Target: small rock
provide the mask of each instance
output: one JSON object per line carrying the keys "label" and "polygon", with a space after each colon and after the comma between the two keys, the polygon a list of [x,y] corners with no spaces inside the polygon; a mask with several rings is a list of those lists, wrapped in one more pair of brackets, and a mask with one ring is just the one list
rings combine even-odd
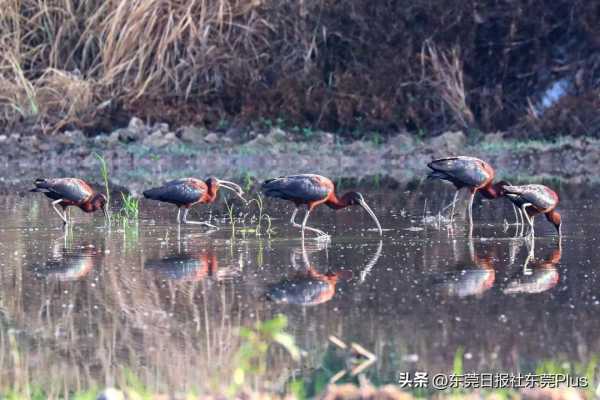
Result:
{"label": "small rock", "polygon": [[8,141],[8,136],[4,135],[0,135],[0,143],[4,143],[4,142]]}
{"label": "small rock", "polygon": [[319,135],[320,144],[321,143],[326,145],[330,145],[334,144],[335,140],[335,136],[332,133],[328,132],[321,132]]}
{"label": "small rock", "polygon": [[203,127],[189,126],[185,126],[178,131],[178,135],[181,140],[186,143],[191,144],[197,144],[202,143],[204,138],[207,134],[207,130]]}
{"label": "small rock", "polygon": [[136,117],[132,117],[128,125],[128,129],[132,130],[133,131],[142,131],[145,129],[145,125],[143,121],[140,119]]}
{"label": "small rock", "polygon": [[162,140],[163,134],[159,131],[155,131],[149,135],[143,140],[143,144],[147,146],[154,147],[160,147]]}
{"label": "small rock", "polygon": [[41,152],[46,152],[51,150],[52,149],[52,145],[48,142],[42,142],[38,147]]}
{"label": "small rock", "polygon": [[240,143],[241,142],[246,138],[246,130],[243,129],[238,127],[231,127],[226,131],[224,136],[231,139],[234,142]]}
{"label": "small rock", "polygon": [[167,132],[163,137],[164,141],[168,143],[169,144],[173,144],[178,142],[179,140],[174,132]]}
{"label": "small rock", "polygon": [[204,141],[210,144],[212,144],[216,143],[219,139],[218,135],[216,133],[212,132],[211,132],[204,137]]}
{"label": "small rock", "polygon": [[178,139],[174,132],[169,132],[165,135],[160,131],[158,130],[153,132],[143,140],[143,144],[150,147],[163,147],[171,145],[177,143]]}
{"label": "small rock", "polygon": [[262,146],[260,147],[271,146],[283,142],[287,140],[287,136],[285,132],[278,128],[273,128],[267,135],[259,134],[253,139],[248,142],[247,145],[252,146]]}
{"label": "small rock", "polygon": [[267,140],[266,142],[265,137],[263,134],[259,134],[251,140],[246,143],[246,145],[251,146],[261,146],[268,145]]}
{"label": "small rock", "polygon": [[56,141],[64,145],[78,145],[86,140],[85,136],[82,131],[77,130],[72,131],[67,131],[61,134],[56,135],[55,138]]}
{"label": "small rock", "polygon": [[119,143],[120,139],[120,133],[117,129],[117,131],[113,131],[110,135],[107,136],[107,139],[106,144],[113,146]]}
{"label": "small rock", "polygon": [[169,125],[166,123],[156,123],[152,128],[153,132],[157,130],[165,134],[169,132]]}
{"label": "small rock", "polygon": [[280,128],[275,127],[274,129],[273,127],[265,138],[270,142],[274,143],[283,142],[287,140],[287,135],[285,131]]}
{"label": "small rock", "polygon": [[124,128],[122,129],[118,129],[114,131],[111,135],[116,134],[118,138],[118,140],[125,143],[129,143],[134,142],[140,140],[143,134],[143,130],[133,130],[128,128]]}
{"label": "small rock", "polygon": [[94,144],[94,145],[101,146],[106,146],[108,141],[109,135],[102,134],[95,136],[92,140]]}

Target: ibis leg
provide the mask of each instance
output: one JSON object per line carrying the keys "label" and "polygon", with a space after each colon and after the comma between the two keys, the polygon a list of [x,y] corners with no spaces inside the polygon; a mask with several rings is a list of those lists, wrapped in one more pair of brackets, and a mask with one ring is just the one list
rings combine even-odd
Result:
{"label": "ibis leg", "polygon": [[534,229],[533,218],[528,215],[526,208],[532,205],[530,203],[526,203],[521,206],[522,211],[524,215],[527,220],[530,227],[530,233],[528,233],[532,236],[534,236]]}
{"label": "ibis leg", "polygon": [[515,217],[515,237],[518,236],[519,236],[520,230],[520,210],[516,207],[514,203],[511,203],[511,206],[512,205]]}
{"label": "ibis leg", "polygon": [[216,228],[217,227],[213,225],[206,221],[191,221],[187,220],[187,216],[189,212],[189,209],[185,208],[183,213],[182,222],[184,224],[189,224],[202,225],[207,226],[212,228]]}
{"label": "ibis leg", "polygon": [[452,223],[454,219],[454,217],[455,207],[459,191],[457,190],[454,195],[450,217],[450,222]]}
{"label": "ibis leg", "polygon": [[472,210],[474,198],[476,192],[472,192],[470,196],[468,208],[469,219],[469,223],[472,227],[473,223]]}
{"label": "ibis leg", "polygon": [[517,207],[520,220],[519,235],[521,237],[523,237],[525,233],[525,218],[522,210],[520,209],[522,208],[518,208]]}
{"label": "ibis leg", "polygon": [[327,237],[328,235],[324,232],[320,230],[306,225],[309,216],[311,212],[311,209],[309,208],[306,213],[301,227],[302,229],[302,240],[304,240],[304,234],[305,230],[308,230],[317,233],[318,237]]}
{"label": "ibis leg", "polygon": [[298,212],[298,207],[296,207],[293,212],[290,220],[291,224],[295,227],[301,228],[301,225],[295,222],[295,218]]}
{"label": "ibis leg", "polygon": [[66,216],[58,210],[57,205],[63,201],[63,199],[60,199],[56,200],[51,203],[55,211],[60,217],[63,221],[66,226],[68,223]]}
{"label": "ibis leg", "polygon": [[181,209],[182,208],[178,207],[177,220],[178,225],[181,224]]}

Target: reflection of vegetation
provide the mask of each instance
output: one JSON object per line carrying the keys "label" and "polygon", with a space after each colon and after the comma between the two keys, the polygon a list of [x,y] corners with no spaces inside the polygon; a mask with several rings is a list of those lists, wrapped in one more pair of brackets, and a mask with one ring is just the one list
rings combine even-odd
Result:
{"label": "reflection of vegetation", "polygon": [[234,370],[233,383],[230,389],[233,395],[241,388],[250,376],[261,376],[267,371],[267,355],[270,348],[273,344],[279,344],[287,351],[294,361],[300,360],[300,351],[291,335],[285,332],[287,325],[287,318],[280,314],[270,320],[262,322],[256,324],[254,328],[241,328],[240,335],[242,342],[238,351],[235,357],[238,367]]}
{"label": "reflection of vegetation", "polygon": [[586,363],[582,363],[556,360],[545,360],[539,363],[535,368],[535,374],[558,374],[569,375],[575,377],[586,377],[588,384],[587,389],[592,394],[594,393],[597,383],[596,376],[598,360],[598,356],[592,356],[590,360]]}
{"label": "reflection of vegetation", "polygon": [[232,236],[235,236],[235,224],[234,209],[233,204],[229,204],[229,203],[225,197],[224,203],[225,202],[226,207],[229,220],[231,229],[232,229]]}

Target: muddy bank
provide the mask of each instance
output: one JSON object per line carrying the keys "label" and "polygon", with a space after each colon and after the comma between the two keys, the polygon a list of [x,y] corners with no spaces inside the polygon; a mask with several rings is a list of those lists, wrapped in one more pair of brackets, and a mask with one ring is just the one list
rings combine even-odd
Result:
{"label": "muddy bank", "polygon": [[595,168],[600,161],[600,140],[564,137],[554,141],[520,141],[509,139],[502,133],[489,134],[481,137],[469,137],[460,131],[444,133],[440,136],[424,140],[401,132],[384,142],[344,141],[332,133],[316,131],[298,142],[298,135],[276,128],[261,132],[230,130],[226,132],[212,132],[203,128],[187,127],[172,129],[166,124],[146,124],[134,117],[127,127],[89,138],[77,130],[46,136],[31,136],[15,133],[0,136],[0,164],[3,168],[0,186],[18,188],[39,176],[77,176],[95,180],[100,178],[99,163],[96,154],[103,156],[109,164],[111,183],[126,186],[136,193],[146,185],[174,177],[191,176],[204,177],[212,175],[249,181],[290,173],[315,172],[334,177],[352,177],[387,176],[402,183],[425,176],[427,162],[435,157],[460,154],[478,156],[489,161],[497,168],[498,176],[519,181],[559,178],[571,182],[598,180]]}

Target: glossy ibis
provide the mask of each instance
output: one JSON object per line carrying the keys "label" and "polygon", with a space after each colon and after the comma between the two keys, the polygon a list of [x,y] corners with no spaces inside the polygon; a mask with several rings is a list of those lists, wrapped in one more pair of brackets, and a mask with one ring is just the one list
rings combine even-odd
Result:
{"label": "glossy ibis", "polygon": [[502,187],[507,182],[500,182],[493,184],[495,173],[494,169],[486,162],[477,158],[461,156],[437,159],[432,161],[427,165],[432,171],[427,178],[445,180],[455,184],[456,190],[452,204],[451,220],[453,219],[458,193],[462,188],[468,188],[471,193],[467,210],[471,226],[473,222],[472,215],[472,206],[475,193],[479,191],[485,198],[494,199],[500,196]]}
{"label": "glossy ibis", "polygon": [[492,287],[496,278],[496,271],[494,267],[494,263],[498,259],[493,255],[493,251],[489,254],[481,256],[476,253],[473,241],[470,238],[469,245],[469,260],[467,265],[461,262],[460,269],[443,273],[441,279],[436,277],[439,283],[435,283],[443,289],[443,293],[449,296],[457,297],[461,298],[476,295],[481,295]]}
{"label": "glossy ibis", "polygon": [[78,280],[82,279],[86,276],[93,270],[101,265],[104,252],[98,251],[91,244],[74,249],[63,248],[61,254],[57,255],[49,260],[41,266],[36,266],[34,270],[37,276],[49,279],[53,279],[64,282]]}
{"label": "glossy ibis", "polygon": [[153,270],[161,276],[170,280],[189,281],[198,282],[202,280],[207,276],[213,276],[217,274],[219,268],[219,264],[215,253],[211,250],[189,253],[185,252],[181,252],[158,259],[150,259],[145,261],[144,268],[149,270]]}
{"label": "glossy ibis", "polygon": [[282,303],[307,306],[321,304],[331,300],[335,293],[338,280],[343,274],[342,272],[334,272],[320,273],[312,268],[304,273],[300,273],[290,279],[285,279],[277,283],[270,286],[265,294],[266,299],[278,303]]}
{"label": "glossy ibis", "polygon": [[[301,229],[303,240],[305,230],[313,231],[321,238],[329,236],[321,230],[306,225],[309,216],[313,209],[319,205],[324,204],[334,209],[339,209],[351,206],[360,206],[369,214],[376,224],[380,235],[382,235],[382,230],[379,221],[364,199],[363,195],[357,192],[348,192],[339,198],[335,192],[335,188],[333,183],[330,179],[320,175],[312,174],[303,174],[276,178],[265,181],[262,185],[262,191],[268,197],[279,198],[293,202],[296,207],[292,214],[291,221],[292,225]],[[307,205],[307,211],[303,220],[302,225],[296,224],[295,219],[296,215],[301,205]]]}
{"label": "glossy ibis", "polygon": [[[532,252],[528,255],[523,268],[523,277],[510,281],[507,286],[503,291],[505,294],[526,293],[540,293],[548,290],[554,287],[558,284],[560,277],[557,267],[561,260],[562,248],[559,242],[559,246],[544,260],[532,260],[533,256]],[[531,262],[532,265],[527,265]]]}
{"label": "glossy ibis", "polygon": [[296,264],[295,254],[296,250],[292,251],[291,258],[292,267],[296,270],[293,277],[287,278],[269,286],[265,293],[265,298],[270,301],[281,303],[306,306],[311,306],[321,304],[327,302],[332,299],[336,292],[336,285],[340,279],[351,279],[353,275],[351,271],[345,270],[334,272],[329,271],[325,273],[319,272],[309,260],[307,252],[303,244],[302,249],[302,254],[303,266],[299,267]]}
{"label": "glossy ibis", "polygon": [[[106,217],[108,216],[107,211],[107,199],[105,195],[99,192],[95,191],[89,183],[81,179],[75,178],[54,178],[52,179],[36,179],[34,183],[35,187],[31,192],[39,192],[44,194],[49,198],[53,200],[51,204],[56,212],[61,218],[65,225],[69,223],[70,212],[68,215],[68,206],[76,206],[85,212],[90,213],[101,209]],[[56,207],[58,206],[62,207],[62,212]]]}
{"label": "glossy ibis", "polygon": [[530,234],[534,237],[534,219],[537,214],[545,214],[547,220],[553,224],[556,229],[559,236],[561,236],[561,215],[555,209],[559,202],[559,198],[555,191],[544,185],[538,184],[532,184],[528,185],[515,186],[507,185],[503,186],[503,194],[519,208],[528,222],[530,227]]}
{"label": "glossy ibis", "polygon": [[[188,221],[187,217],[190,207],[198,203],[202,204],[213,203],[217,196],[218,189],[221,187],[233,191],[241,200],[246,201],[243,197],[243,192],[240,186],[232,182],[211,177],[204,181],[193,178],[186,178],[170,181],[161,186],[147,190],[143,192],[144,197],[150,199],[173,204],[178,207],[177,222],[185,224],[197,224],[212,227],[216,227],[207,221]],[[181,216],[181,208],[185,209]]]}

